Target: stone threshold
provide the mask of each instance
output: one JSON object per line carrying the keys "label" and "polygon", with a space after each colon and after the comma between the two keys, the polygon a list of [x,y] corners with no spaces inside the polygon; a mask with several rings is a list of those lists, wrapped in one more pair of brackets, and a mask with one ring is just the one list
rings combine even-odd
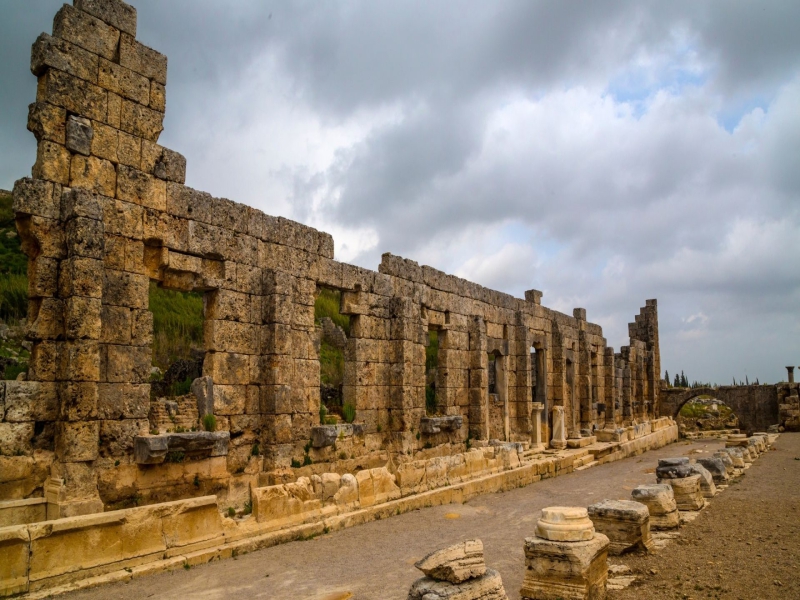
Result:
{"label": "stone threshold", "polygon": [[[291,541],[306,539],[427,507],[458,503],[462,504],[473,498],[484,494],[501,492],[529,485],[544,479],[576,471],[570,462],[587,455],[593,449],[589,446],[576,450],[566,450],[522,464],[515,468],[474,478],[470,480],[414,494],[380,504],[328,517],[318,521],[265,532],[270,526],[269,522],[258,523],[254,520],[238,523],[239,532],[226,526],[224,541],[217,539],[206,547],[164,558],[153,557],[151,562],[127,565],[123,568],[67,583],[61,583],[47,588],[46,580],[37,582],[41,589],[17,596],[31,600],[43,599],[67,592],[118,582],[129,581],[136,577],[199,565],[240,555]],[[629,441],[613,443],[614,451],[606,455],[598,464],[615,461],[668,445],[678,440],[677,425],[672,425]],[[540,467],[555,461],[564,462],[564,467],[555,473],[545,468],[540,474]]]}

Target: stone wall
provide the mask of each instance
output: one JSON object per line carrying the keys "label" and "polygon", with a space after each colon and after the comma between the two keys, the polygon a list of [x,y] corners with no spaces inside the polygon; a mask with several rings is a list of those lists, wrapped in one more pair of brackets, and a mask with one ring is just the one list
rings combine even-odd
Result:
{"label": "stone wall", "polygon": [[[607,346],[600,326],[589,322],[584,308],[567,315],[541,306],[542,293],[531,289],[522,300],[386,253],[377,272],[336,261],[330,234],[184,186],[186,162],[181,155],[158,144],[166,105],[167,57],[136,41],[136,9],[118,0],[76,0],[56,14],[52,35],[42,34],[32,47],[31,71],[38,77],[37,100],[31,105],[28,126],[39,143],[32,177],[19,180],[13,190],[17,224],[29,262],[29,337],[33,344],[28,380],[0,384],[0,449],[9,465],[0,478],[0,500],[42,496],[46,487],[56,492],[61,517],[209,494],[239,508],[251,499],[250,489],[266,479],[276,485],[295,480],[313,465],[330,472],[372,469],[426,458],[427,453],[457,454],[492,440],[527,444],[535,433],[548,440],[554,407],[565,407],[568,438],[587,439],[597,430],[616,430],[650,420],[658,411],[660,365],[656,300],[648,300],[630,328],[631,342],[617,353]],[[150,437],[150,376],[153,318],[147,307],[150,281],[167,288],[204,293],[204,374],[214,382],[209,400],[218,430],[230,434],[224,456],[196,454],[154,464],[136,461],[135,440]],[[320,372],[313,302],[321,287],[342,291],[341,313],[350,316],[351,328],[345,343],[344,402],[356,407],[354,427],[335,431],[333,444],[312,445],[313,429],[319,426]],[[435,417],[453,417],[430,422],[425,400],[425,347],[431,327],[439,332]],[[147,442],[151,449],[192,442],[167,436]],[[532,432],[533,402],[544,405],[541,432]],[[489,353],[495,355],[495,394],[489,395]]]}

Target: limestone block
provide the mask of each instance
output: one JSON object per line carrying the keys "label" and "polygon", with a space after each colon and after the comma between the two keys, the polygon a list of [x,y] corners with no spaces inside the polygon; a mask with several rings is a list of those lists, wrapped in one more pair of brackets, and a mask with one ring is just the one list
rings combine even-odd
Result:
{"label": "limestone block", "polygon": [[322,491],[321,495],[323,503],[335,502],[335,498],[340,488],[342,475],[336,473],[322,473],[321,480]]}
{"label": "limestone block", "polygon": [[125,132],[152,142],[156,142],[163,130],[163,122],[164,114],[153,110],[135,102],[122,98],[121,102],[120,117],[120,129]]}
{"label": "limestone block", "polygon": [[120,200],[159,210],[164,210],[166,206],[166,188],[164,182],[157,179],[141,171],[120,164],[118,171],[116,196]]}
{"label": "limestone block", "polygon": [[241,384],[250,382],[250,355],[244,354],[224,352],[208,352],[204,362],[204,372],[212,378],[218,384]]}
{"label": "limestone block", "polygon": [[58,387],[58,419],[66,421],[81,421],[96,418],[99,394],[99,385],[94,382],[59,382]]}
{"label": "limestone block", "polygon": [[31,441],[34,436],[34,422],[15,423],[5,422],[0,422],[0,454],[10,456],[14,456],[19,454],[30,455],[32,451]]}
{"label": "limestone block", "polygon": [[115,457],[130,456],[134,451],[134,441],[137,436],[148,434],[149,422],[145,419],[136,420],[132,419],[123,420],[110,420],[100,421],[99,442],[100,455],[104,457]]}
{"label": "limestone block", "polygon": [[208,376],[204,376],[195,379],[191,385],[191,391],[195,396],[197,400],[198,414],[201,420],[205,415],[213,414],[214,406],[214,383],[212,377]]}
{"label": "limestone block", "polygon": [[681,510],[694,511],[702,509],[705,505],[705,501],[700,488],[700,475],[693,475],[689,477],[663,480],[672,487],[678,509]]}
{"label": "limestone block", "polygon": [[697,463],[702,466],[711,474],[714,484],[726,484],[728,481],[728,475],[726,466],[721,458],[715,456],[710,458],[701,458],[697,459]]}
{"label": "limestone block", "polygon": [[321,448],[334,445],[337,440],[342,440],[356,436],[364,436],[364,426],[361,424],[353,424],[343,423],[345,424],[327,425],[322,425],[311,427],[311,437],[312,447],[317,448]]}
{"label": "limestone block", "polygon": [[10,596],[28,591],[28,577],[30,546],[30,540],[27,527],[23,525],[0,528],[0,596]]}
{"label": "limestone block", "polygon": [[78,189],[64,190],[61,197],[61,217],[64,221],[76,218],[86,218],[96,220],[102,219],[102,213],[99,201],[96,195],[86,190]]}
{"label": "limestone block", "polygon": [[447,581],[451,583],[458,584],[474,578],[483,576],[486,572],[482,540],[472,539],[432,552],[414,564],[421,571],[428,577],[438,581]]}
{"label": "limestone block", "polygon": [[400,489],[395,483],[395,477],[384,467],[372,469],[367,469],[360,471],[356,474],[356,479],[358,484],[359,500],[361,507],[365,508],[376,504],[380,504],[400,497]]}
{"label": "limestone block", "polygon": [[247,385],[228,385],[214,384],[214,409],[213,414],[227,416],[240,414],[244,415],[247,397]]}
{"label": "limestone block", "polygon": [[78,187],[87,189],[112,198],[116,194],[117,174],[113,165],[110,161],[91,156],[86,157],[75,154],[72,159],[69,174],[69,187]]}
{"label": "limestone block", "polygon": [[58,261],[45,257],[38,257],[34,260],[29,260],[28,267],[28,292],[29,298],[42,297],[51,297],[57,294],[58,290]]}
{"label": "limestone block", "polygon": [[105,348],[104,381],[111,383],[146,383],[150,378],[151,356],[152,352],[149,347],[108,344]]}
{"label": "limestone block", "polygon": [[500,574],[492,569],[486,569],[486,573],[480,577],[469,580],[460,584],[456,584],[445,581],[439,581],[427,577],[419,579],[412,584],[407,599],[412,600],[507,600],[508,596],[505,591]]}
{"label": "limestone block", "polygon": [[103,282],[103,300],[105,304],[143,309],[147,309],[149,301],[149,281],[148,276],[115,270],[106,269],[102,272],[105,276]]}
{"label": "limestone block", "polygon": [[94,339],[99,340],[101,335],[101,325],[102,301],[98,298],[90,298],[74,296],[66,299],[65,303],[65,335],[71,339]]}
{"label": "limestone block", "polygon": [[67,148],[58,144],[45,140],[38,144],[36,161],[32,169],[32,174],[35,179],[43,179],[64,185],[69,184],[71,156]]}
{"label": "limestone block", "polygon": [[590,541],[595,533],[594,525],[588,516],[587,509],[579,507],[549,507],[542,509],[542,517],[536,523],[536,535],[540,538],[547,540],[565,542]]}
{"label": "limestone block", "polygon": [[137,464],[159,464],[164,462],[169,452],[179,452],[193,458],[203,458],[227,455],[230,441],[230,433],[226,431],[219,431],[213,432],[200,431],[196,432],[171,433],[156,435],[144,435],[136,436],[134,440],[134,457]]}
{"label": "limestone block", "polygon": [[525,539],[525,575],[520,593],[522,599],[553,600],[563,598],[593,600],[605,598],[608,569],[607,562],[609,539],[602,534],[596,533],[590,540],[576,542],[553,541],[535,537]]}
{"label": "limestone block", "polygon": [[666,530],[680,527],[680,518],[672,487],[667,484],[647,484],[639,486],[632,491],[632,499],[647,506],[650,517],[650,527],[654,530]]}
{"label": "limestone block", "polygon": [[120,35],[118,30],[85,12],[68,5],[64,5],[55,16],[53,27],[53,36],[68,41],[90,52],[101,56],[109,60],[114,60],[117,51]]}
{"label": "limestone block", "polygon": [[137,345],[151,345],[153,340],[153,314],[147,310],[132,310],[131,338],[131,343]]}
{"label": "limestone block", "polygon": [[31,72],[38,76],[44,73],[50,67],[65,72],[92,83],[97,83],[98,57],[64,40],[42,33],[33,45],[31,56]]}
{"label": "limestone block", "polygon": [[28,130],[32,132],[38,142],[45,140],[51,141],[64,146],[66,139],[65,126],[66,118],[66,112],[63,108],[44,102],[36,102],[29,105],[29,109],[27,126]]}
{"label": "limestone block", "polygon": [[701,492],[705,498],[713,498],[717,492],[711,473],[700,464],[698,463],[692,463],[690,466],[692,470],[692,473],[699,475],[700,479]]}
{"label": "limestone block", "polygon": [[100,381],[101,361],[99,344],[92,340],[76,340],[63,343],[59,357],[58,372],[58,378],[62,380],[83,381]]}
{"label": "limestone block", "polygon": [[126,67],[151,79],[162,85],[166,85],[167,81],[167,57],[135,40],[131,35],[122,34],[120,41],[119,52],[119,61],[121,65]]}
{"label": "limestone block", "polygon": [[117,152],[119,163],[134,168],[139,169],[141,164],[142,146],[142,140],[138,137],[120,131],[118,134],[119,138],[119,142]]}
{"label": "limestone block", "polygon": [[145,77],[123,66],[104,59],[100,59],[97,80],[98,85],[123,97],[147,106],[149,102],[150,90],[150,81]]}
{"label": "limestone block", "polygon": [[93,128],[90,120],[83,117],[79,117],[71,115],[67,118],[66,127],[66,147],[72,152],[81,154],[87,156],[91,153],[93,134]]}
{"label": "limestone block", "polygon": [[684,457],[660,459],[656,471],[656,475],[658,479],[662,479],[681,478],[690,476],[693,472],[688,458]]}
{"label": "limestone block", "polygon": [[258,522],[269,521],[274,527],[284,527],[300,523],[318,516],[321,508],[321,501],[314,497],[313,489],[308,478],[300,477],[296,483],[257,488],[252,489],[253,514]]}
{"label": "limestone block", "polygon": [[48,181],[26,178],[15,181],[13,192],[13,210],[24,215],[35,215],[51,219],[60,219],[61,186]]}
{"label": "limestone block", "polygon": [[68,297],[72,295],[99,298],[103,296],[103,268],[101,260],[94,259],[78,256],[74,256],[60,262],[59,285],[59,292],[62,297]]}
{"label": "limestone block", "polygon": [[616,555],[632,549],[638,548],[649,550],[652,546],[652,541],[650,536],[649,513],[647,506],[641,503],[633,501],[605,500],[588,507],[588,513],[597,531],[607,536],[610,542],[609,553]]}
{"label": "limestone block", "polygon": [[12,423],[18,423],[34,421],[52,421],[56,419],[58,408],[58,399],[55,384],[51,382],[31,381],[6,381],[5,386],[5,421]]}
{"label": "limestone block", "polygon": [[714,453],[713,457],[719,459],[723,464],[725,468],[728,478],[734,477],[735,473],[735,468],[732,457],[729,453],[728,453],[721,450]]}
{"label": "limestone block", "polygon": [[37,88],[37,102],[46,102],[64,108],[71,113],[97,121],[106,121],[108,113],[108,94],[105,90],[93,84],[63,72],[54,70],[49,70],[39,77],[39,84]]}
{"label": "limestone block", "polygon": [[339,489],[334,496],[334,501],[336,505],[345,508],[350,508],[358,505],[359,495],[359,488],[357,478],[351,474],[347,473],[341,476],[340,485]]}
{"label": "limestone block", "polygon": [[[166,93],[165,86],[153,81],[150,86],[149,107],[159,112],[165,112],[166,106]],[[183,184],[183,181],[179,182]]]}
{"label": "limestone block", "polygon": [[74,4],[75,8],[90,14],[115,28],[132,36],[135,37],[137,21],[136,8],[120,0],[74,0]]}
{"label": "limestone block", "polygon": [[153,174],[158,178],[167,181],[181,184],[185,182],[186,162],[185,157],[179,153],[166,148],[161,148],[161,153],[153,166]]}
{"label": "limestone block", "polygon": [[70,257],[78,256],[95,259],[103,259],[104,235],[103,222],[83,217],[76,217],[67,222],[65,230],[68,253]]}
{"label": "limestone block", "polygon": [[64,462],[81,462],[92,461],[98,459],[99,421],[83,421],[81,422],[58,422],[56,427],[55,444],[57,458]]}

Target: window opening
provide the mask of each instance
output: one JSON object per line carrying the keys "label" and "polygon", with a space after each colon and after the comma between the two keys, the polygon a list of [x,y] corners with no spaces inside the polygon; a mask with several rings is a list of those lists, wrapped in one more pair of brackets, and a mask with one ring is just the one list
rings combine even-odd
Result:
{"label": "window opening", "polygon": [[319,288],[314,307],[315,323],[321,330],[321,337],[319,354],[320,372],[320,424],[335,424],[341,421],[352,422],[355,416],[355,406],[344,402],[343,391],[345,356],[345,350],[350,331],[350,317],[340,313],[341,301],[341,291],[327,288]]}
{"label": "window opening", "polygon": [[437,390],[436,386],[438,373],[439,361],[438,355],[439,351],[439,334],[438,330],[434,328],[430,328],[428,332],[428,345],[426,349],[426,384],[425,388],[426,398],[426,412],[429,416],[436,414],[438,409],[437,397]]}

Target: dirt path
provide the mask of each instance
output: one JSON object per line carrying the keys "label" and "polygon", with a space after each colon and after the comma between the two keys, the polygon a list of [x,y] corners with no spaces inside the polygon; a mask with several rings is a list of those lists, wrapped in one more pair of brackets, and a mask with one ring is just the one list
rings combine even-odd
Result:
{"label": "dirt path", "polygon": [[800,434],[783,434],[776,443],[774,449],[756,461],[741,480],[713,499],[709,507],[702,511],[695,521],[683,528],[681,537],[656,555],[631,556],[615,562],[628,564],[642,579],[626,590],[609,593],[609,599],[618,600],[694,598],[781,600],[800,598],[800,543]]}
{"label": "dirt path", "polygon": [[[628,499],[633,486],[655,481],[654,470],[658,458],[685,455],[692,451],[711,452],[722,445],[714,441],[682,442],[635,457],[534,484],[525,488],[475,498],[466,504],[429,508],[318,537],[310,541],[290,543],[224,561],[61,596],[66,599],[212,599],[236,597],[273,599],[358,600],[405,599],[411,583],[421,575],[412,564],[430,551],[473,536],[483,540],[488,565],[500,571],[509,597],[517,600],[523,574],[523,538],[531,535],[542,508],[551,505],[584,506],[606,498]],[[728,513],[730,522],[718,534],[697,542],[709,545],[698,553],[694,541],[689,554],[685,545],[674,545],[653,558],[634,557],[627,560],[638,569],[659,568],[659,575],[647,584],[647,595],[641,586],[615,598],[647,598],[651,587],[676,581],[674,572],[660,564],[675,554],[697,562],[674,567],[687,580],[715,581],[722,566],[708,562],[727,562],[715,541],[741,538],[747,555],[738,555],[726,568],[739,576],[761,570],[758,581],[769,587],[768,593],[795,591],[795,595],[756,596],[752,595],[722,596],[735,598],[800,597],[789,573],[790,565],[797,569],[798,482],[800,447],[800,436],[781,436],[778,451],[761,458],[741,482],[724,493],[692,524],[686,526],[684,539],[691,540],[695,531],[717,530],[715,514]],[[767,573],[766,561],[782,563],[780,573]],[[671,587],[662,589],[665,598],[684,597]],[[686,583],[682,590],[696,595],[692,584]],[[773,579],[779,579],[784,587],[773,586]],[[752,536],[759,535],[765,540],[758,543]],[[721,585],[732,586],[726,577]]]}

